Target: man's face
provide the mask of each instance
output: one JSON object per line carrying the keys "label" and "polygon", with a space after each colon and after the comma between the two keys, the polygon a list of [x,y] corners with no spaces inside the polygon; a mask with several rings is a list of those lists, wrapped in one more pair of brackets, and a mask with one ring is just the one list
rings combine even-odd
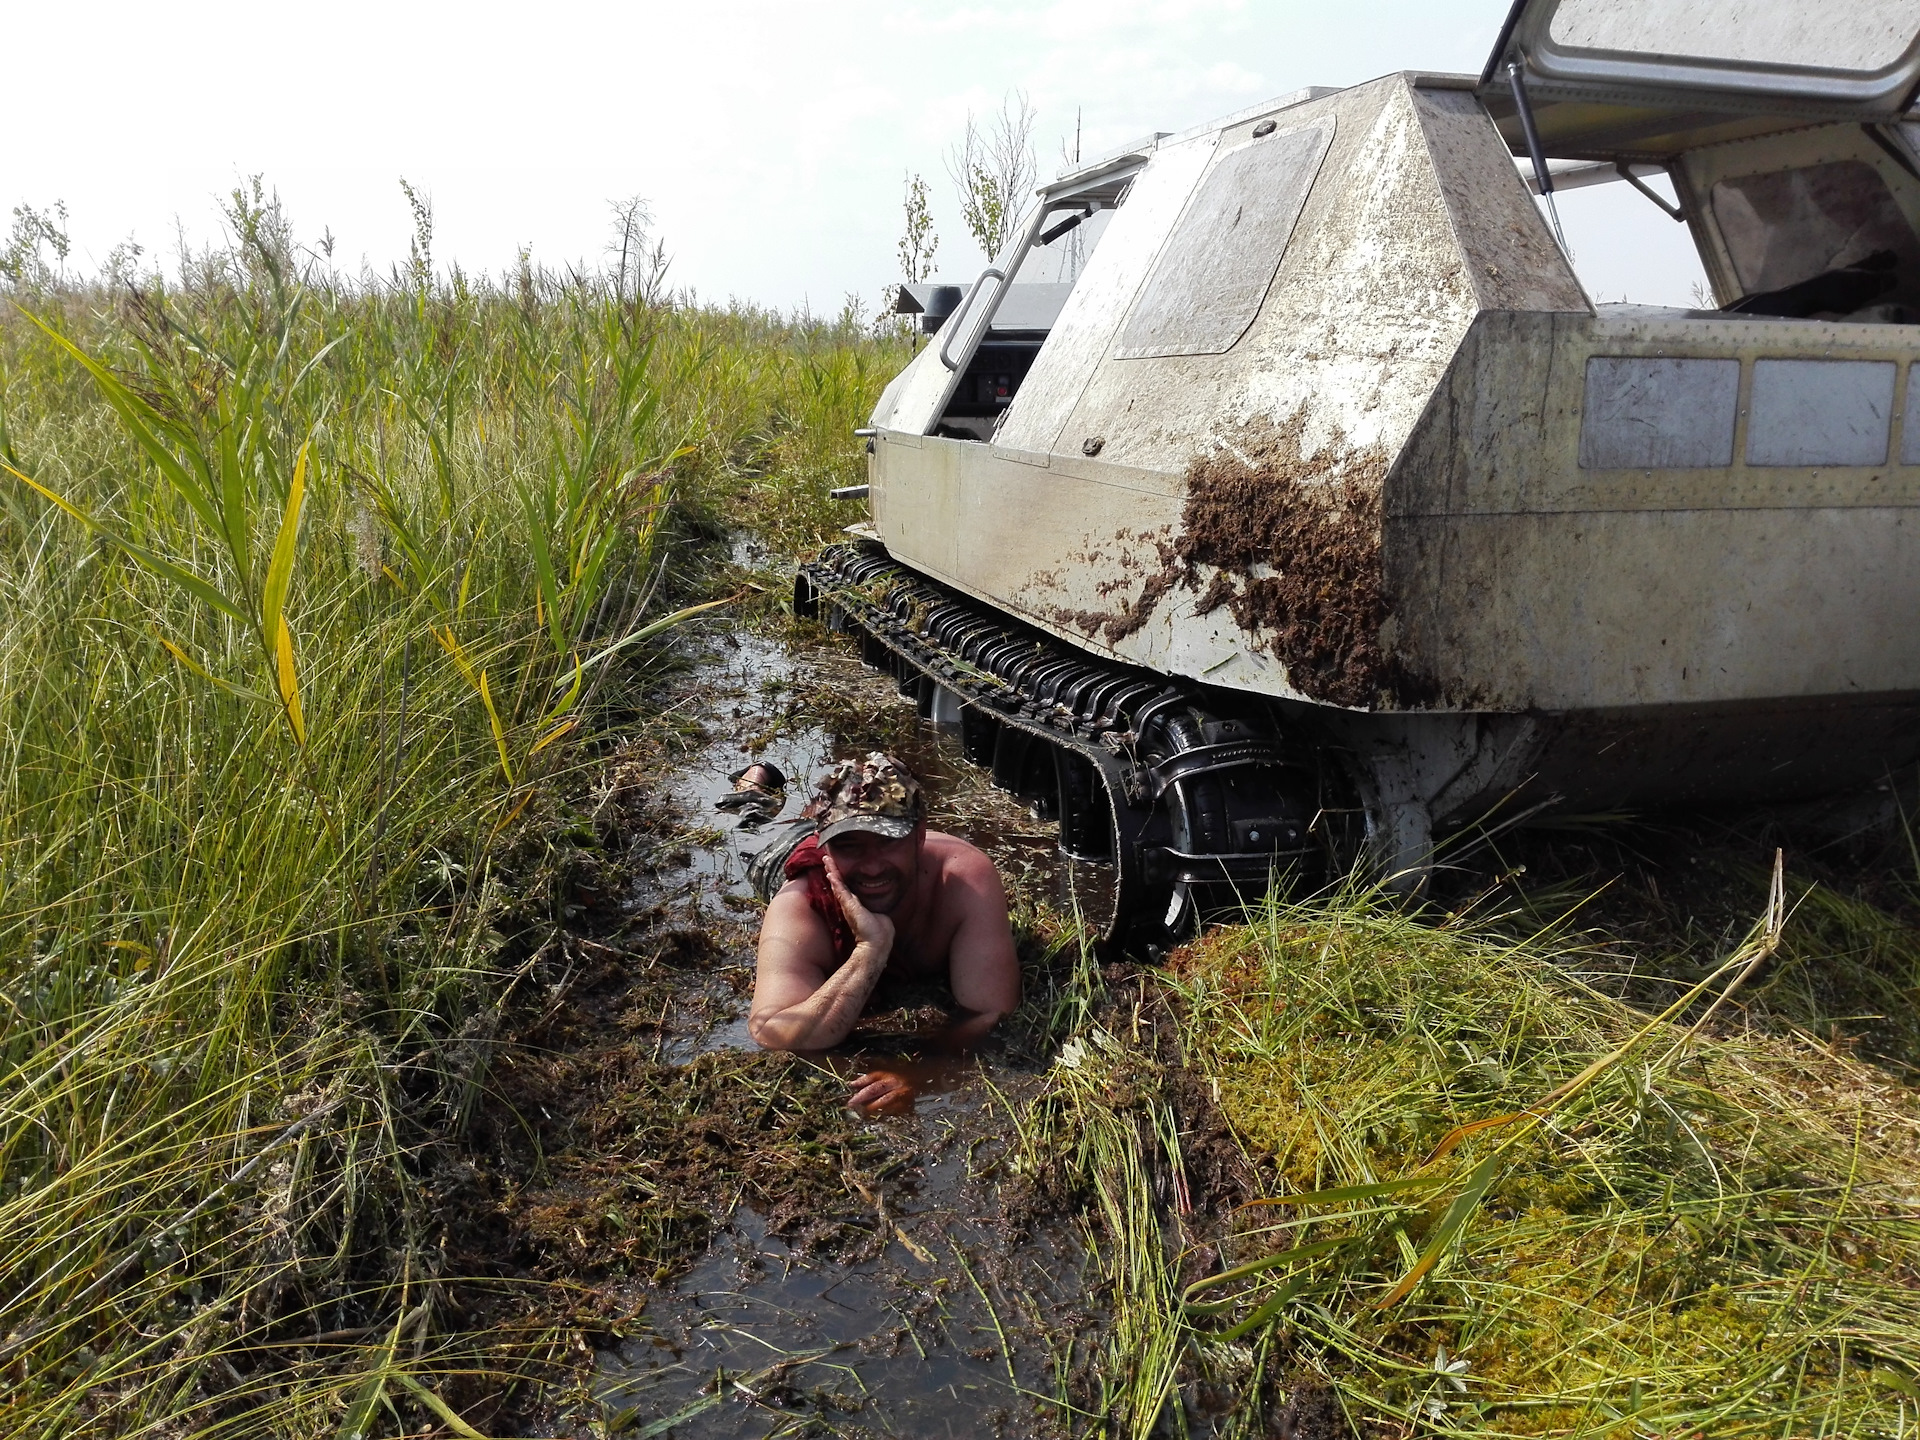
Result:
{"label": "man's face", "polygon": [[912,835],[895,841],[870,832],[856,831],[836,836],[826,844],[843,882],[865,909],[880,915],[892,914],[908,897],[915,878],[924,830],[918,827]]}

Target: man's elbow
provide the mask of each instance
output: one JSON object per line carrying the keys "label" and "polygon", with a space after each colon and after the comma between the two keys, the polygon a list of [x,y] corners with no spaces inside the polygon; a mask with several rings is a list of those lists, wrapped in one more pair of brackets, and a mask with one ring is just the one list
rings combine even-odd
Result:
{"label": "man's elbow", "polygon": [[750,1015],[748,1022],[749,1035],[762,1049],[780,1051],[795,1049],[794,1025],[782,1015]]}
{"label": "man's elbow", "polygon": [[948,1032],[950,1042],[967,1049],[986,1038],[1015,1007],[1002,1008],[990,1005],[980,1009],[963,1009]]}

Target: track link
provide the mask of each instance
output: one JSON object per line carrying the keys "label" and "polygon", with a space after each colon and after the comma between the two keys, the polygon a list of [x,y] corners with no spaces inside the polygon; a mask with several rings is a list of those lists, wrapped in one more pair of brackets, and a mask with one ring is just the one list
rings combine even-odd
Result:
{"label": "track link", "polygon": [[1352,860],[1361,815],[1339,757],[1304,733],[1286,734],[1279,716],[1257,699],[1213,691],[1093,657],[897,564],[877,545],[839,545],[800,570],[795,580],[795,612],[861,638],[863,661],[891,675],[929,721],[957,727],[965,758],[990,770],[993,784],[1026,800],[1040,817],[1059,821],[1062,851],[1074,859],[1112,866],[1116,902],[1101,928],[1111,942],[1162,943],[1188,933],[1205,914],[1259,897],[1273,882],[1317,884]]}

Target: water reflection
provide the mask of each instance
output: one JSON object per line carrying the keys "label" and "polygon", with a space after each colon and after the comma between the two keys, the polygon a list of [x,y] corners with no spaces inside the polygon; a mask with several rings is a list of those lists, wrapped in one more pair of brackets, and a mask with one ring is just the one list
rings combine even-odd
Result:
{"label": "water reflection", "polygon": [[808,1052],[805,1056],[849,1082],[849,1107],[869,1117],[914,1114],[920,1097],[950,1094],[981,1069],[976,1052],[993,1028],[987,1018],[958,1010],[941,1023],[902,1035],[856,1030],[841,1047],[822,1052]]}

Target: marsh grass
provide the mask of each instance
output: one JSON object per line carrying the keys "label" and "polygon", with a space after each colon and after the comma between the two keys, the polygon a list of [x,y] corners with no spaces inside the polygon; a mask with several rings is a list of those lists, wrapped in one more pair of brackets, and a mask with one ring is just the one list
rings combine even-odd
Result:
{"label": "marsh grass", "polygon": [[[0,1199],[0,1435],[485,1435],[519,1427],[514,1386],[553,1377],[604,1296],[490,1269],[453,1225],[487,1200],[462,1191],[463,1143],[477,1113],[513,1120],[497,1064],[516,1016],[552,1010],[540,967],[564,921],[568,876],[603,840],[576,804],[617,738],[658,724],[645,707],[659,626],[758,580],[739,608],[773,627],[774,579],[721,563],[720,541],[746,526],[777,556],[804,554],[860,515],[823,494],[860,473],[856,427],[905,350],[836,327],[673,305],[648,276],[520,273],[501,286],[421,272],[378,287],[299,263],[273,215],[236,195],[232,243],[175,284],[23,293],[0,327]],[[1686,893],[1646,882],[1646,903],[1606,913],[1584,873],[1419,916],[1364,888],[1265,906],[1181,952],[1165,972],[1101,965],[1073,920],[1024,900],[1020,923],[1049,954],[1021,1025],[1047,1083],[1009,1111],[1009,1176],[1084,1219],[1104,1320],[1064,1348],[1059,1412],[1076,1435],[1228,1434],[1905,1435],[1920,1425],[1920,1113],[1912,895],[1772,878],[1742,857],[1708,858]],[[647,1063],[552,1068],[552,1086],[607,1089],[593,1154],[559,1161],[526,1123],[527,1225],[564,1261],[570,1238],[644,1269],[685,1262],[708,1233],[693,1179],[657,1215],[625,1169],[614,1189],[567,1188],[571,1165],[682,1141],[636,1124],[641,1089],[689,1124],[714,1107],[701,1076]],[[787,1082],[761,1061],[749,1088],[771,1105]],[[833,694],[796,694],[797,711],[832,721]]]}
{"label": "marsh grass", "polygon": [[1910,777],[1879,791],[1885,807],[1877,823],[1861,823],[1873,813],[1855,801],[1838,810],[1847,823],[1834,824],[1835,806],[1820,807],[1813,822],[1794,810],[1703,814],[1547,816],[1485,845],[1473,863],[1442,870],[1438,908],[1449,914],[1487,916],[1490,926],[1518,939],[1544,927],[1581,928],[1587,967],[1611,989],[1658,1008],[1663,984],[1704,974],[1751,924],[1750,898],[1768,883],[1767,857],[1783,845],[1790,861],[1786,884],[1792,914],[1776,954],[1743,992],[1770,1027],[1810,1033],[1823,1043],[1842,1045],[1906,1075],[1920,1074],[1920,868],[1909,818],[1888,793],[1909,789]]}
{"label": "marsh grass", "polygon": [[637,723],[634,681],[675,607],[703,603],[696,548],[782,466],[798,470],[782,514],[805,526],[812,479],[855,462],[851,435],[887,368],[882,346],[805,322],[681,307],[629,276],[523,271],[505,286],[420,274],[396,286],[349,282],[299,259],[274,213],[236,193],[230,248],[198,258],[182,281],[15,292],[0,329],[0,1096],[0,1434],[373,1434],[437,1424],[468,1435],[561,1339],[507,1280],[490,1319],[448,1270],[436,1171],[485,1088],[503,1007],[560,919],[546,902],[571,844],[593,846],[568,809],[612,729]]}
{"label": "marsh grass", "polygon": [[1149,1435],[1173,1401],[1187,1342],[1180,1314],[1177,1255],[1178,1215],[1186,1197],[1168,1195],[1163,1179],[1180,1173],[1179,1117],[1150,1062],[1096,1023],[1063,1045],[1053,1071],[1054,1087],[1024,1119],[1022,1165],[1033,1170],[1060,1169],[1083,1180],[1089,1250],[1094,1257],[1109,1317],[1092,1355],[1083,1357],[1079,1395],[1069,1394],[1067,1404],[1081,1421],[1095,1421],[1095,1433]]}
{"label": "marsh grass", "polygon": [[[1787,947],[1855,946],[1898,922],[1816,904],[1788,912],[1785,886],[1766,916],[1702,983],[1672,985],[1664,1016],[1602,989],[1615,958],[1553,931],[1518,940],[1484,923],[1434,924],[1360,888],[1301,904],[1271,899],[1244,925],[1215,930],[1142,985],[1146,1015],[1165,1005],[1159,1037],[1091,1019],[1056,1069],[1051,1135],[1081,1135],[1078,1175],[1095,1194],[1117,1307],[1109,1366],[1153,1381],[1095,1407],[1091,1434],[1258,1433],[1319,1407],[1317,1424],[1366,1434],[1902,1436],[1920,1416],[1920,1095],[1893,1072],[1766,1016],[1746,986],[1715,1007],[1737,976],[1754,986]],[[1184,1204],[1199,1110],[1223,1119],[1245,1152],[1247,1185],[1209,1213]],[[1183,1107],[1171,1080],[1183,1070],[1207,1089]]]}

